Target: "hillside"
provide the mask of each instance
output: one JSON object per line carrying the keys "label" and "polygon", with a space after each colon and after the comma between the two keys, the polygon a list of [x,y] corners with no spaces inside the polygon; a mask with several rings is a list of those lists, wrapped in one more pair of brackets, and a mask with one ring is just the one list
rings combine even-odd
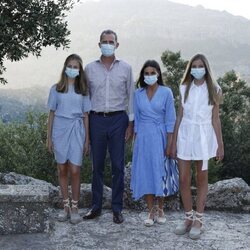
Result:
{"label": "hillside", "polygon": [[207,55],[210,61],[216,76],[221,76],[224,72],[234,69],[244,78],[250,80],[250,75],[249,71],[250,65],[250,20],[224,12],[206,9],[200,6],[192,7],[163,0],[101,0],[97,2],[86,2],[77,4],[68,17],[69,28],[71,31],[71,46],[67,51],[57,50],[53,48],[48,48],[44,49],[42,57],[38,59],[32,56],[18,63],[6,62],[7,70],[6,76],[9,82],[9,87],[21,87],[36,85],[49,86],[58,79],[65,57],[69,54],[75,52],[81,55],[85,64],[99,56],[100,52],[97,45],[101,31],[107,28],[111,28],[117,32],[120,43],[120,47],[117,51],[117,56],[122,58],[129,62],[133,67],[136,77],[144,61],[149,58],[153,58],[160,60],[161,53],[168,49],[175,51],[181,50],[183,58],[188,59],[197,52],[201,52]]}
{"label": "hillside", "polygon": [[35,88],[28,88],[20,90],[14,90],[4,89],[0,91],[0,118],[3,122],[22,121],[25,119],[25,113],[30,111],[39,112],[46,112],[46,99],[48,94],[48,90],[46,89],[34,87]]}

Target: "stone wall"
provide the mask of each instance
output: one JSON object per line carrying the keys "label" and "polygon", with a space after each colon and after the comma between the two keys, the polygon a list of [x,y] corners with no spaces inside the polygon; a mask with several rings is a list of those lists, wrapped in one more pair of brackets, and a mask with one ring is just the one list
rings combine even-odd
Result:
{"label": "stone wall", "polygon": [[[51,209],[55,208],[62,207],[62,199],[58,188],[49,183],[29,177],[14,173],[0,174],[0,234],[22,233],[45,232],[49,230],[50,224],[50,215]],[[206,209],[224,211],[250,213],[250,188],[242,179],[238,178],[220,181],[214,184],[209,185],[207,202],[206,203]],[[135,202],[132,198],[130,187],[130,168],[128,165],[125,170],[125,181],[124,204],[124,208],[140,210],[146,210],[145,202],[141,200]],[[81,196],[79,204],[79,208],[86,207],[91,207],[91,184],[81,184]],[[181,210],[181,203],[179,194],[166,198],[165,209],[172,210]],[[111,198],[112,190],[108,187],[104,187],[103,208],[111,208]],[[193,190],[195,200],[196,196],[195,187]]]}

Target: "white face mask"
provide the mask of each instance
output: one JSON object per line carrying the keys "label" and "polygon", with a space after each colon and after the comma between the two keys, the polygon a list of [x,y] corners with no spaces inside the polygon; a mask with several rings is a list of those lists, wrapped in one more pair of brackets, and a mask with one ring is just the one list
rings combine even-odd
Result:
{"label": "white face mask", "polygon": [[157,74],[153,75],[144,75],[144,82],[148,85],[153,85],[157,82],[158,78]]}
{"label": "white face mask", "polygon": [[115,51],[115,45],[109,44],[101,44],[101,52],[103,56],[109,57],[113,55]]}
{"label": "white face mask", "polygon": [[204,67],[200,68],[191,68],[191,72],[190,72],[193,77],[198,80],[201,80],[204,76],[206,73],[206,71]]}

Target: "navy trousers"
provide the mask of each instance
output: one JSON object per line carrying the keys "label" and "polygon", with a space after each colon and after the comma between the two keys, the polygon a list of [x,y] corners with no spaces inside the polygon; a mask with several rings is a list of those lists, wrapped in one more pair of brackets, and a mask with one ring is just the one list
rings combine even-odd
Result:
{"label": "navy trousers", "polygon": [[91,153],[92,155],[92,210],[101,210],[102,208],[103,189],[104,169],[106,154],[108,148],[112,167],[112,208],[113,212],[121,212],[123,207],[124,178],[124,166],[125,134],[128,124],[128,115],[124,112],[109,116],[105,117],[100,115],[91,113],[89,118],[90,128]]}

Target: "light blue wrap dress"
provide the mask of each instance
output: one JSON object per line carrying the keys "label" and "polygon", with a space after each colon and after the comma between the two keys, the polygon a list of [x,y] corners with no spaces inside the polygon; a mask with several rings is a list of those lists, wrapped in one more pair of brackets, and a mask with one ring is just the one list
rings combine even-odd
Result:
{"label": "light blue wrap dress", "polygon": [[157,196],[164,196],[163,185],[163,178],[166,173],[164,169],[164,161],[167,142],[167,133],[173,133],[176,117],[173,94],[170,88],[163,86],[159,86],[151,100],[147,97],[146,89],[141,88],[136,90],[134,100],[135,127],[134,128],[136,135],[133,151],[131,181],[131,187],[133,198],[137,200],[146,194],[153,194]]}
{"label": "light blue wrap dress", "polygon": [[74,85],[69,85],[68,92],[66,93],[61,93],[56,91],[56,85],[53,85],[50,90],[48,101],[48,107],[50,110],[55,111],[55,114],[52,127],[52,137],[53,149],[55,157],[57,163],[62,164],[68,161],[75,165],[82,166],[83,150],[85,139],[85,130],[83,121],[84,113],[90,111],[91,107],[89,96],[84,96],[80,94],[75,93],[74,89]]}

